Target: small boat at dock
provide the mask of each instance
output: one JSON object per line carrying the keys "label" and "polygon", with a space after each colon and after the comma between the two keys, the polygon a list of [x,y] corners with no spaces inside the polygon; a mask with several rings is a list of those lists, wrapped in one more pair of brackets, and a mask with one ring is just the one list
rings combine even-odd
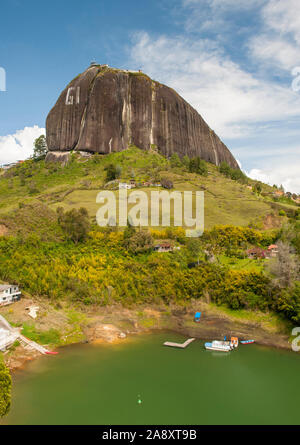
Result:
{"label": "small boat at dock", "polygon": [[256,341],[254,340],[243,340],[239,342],[244,345],[251,344],[252,344]]}
{"label": "small boat at dock", "polygon": [[216,340],[214,341],[205,343],[205,348],[208,350],[218,351],[227,352],[231,351],[234,347],[232,346],[230,342],[226,341],[220,341]]}

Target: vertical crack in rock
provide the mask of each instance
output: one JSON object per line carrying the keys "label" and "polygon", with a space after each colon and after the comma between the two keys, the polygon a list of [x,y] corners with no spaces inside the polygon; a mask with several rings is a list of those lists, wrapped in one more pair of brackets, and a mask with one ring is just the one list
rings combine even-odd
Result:
{"label": "vertical crack in rock", "polygon": [[215,158],[215,165],[218,166],[219,166],[218,154],[215,146],[214,139],[212,136],[212,130],[210,130],[210,135],[212,146],[214,152]]}
{"label": "vertical crack in rock", "polygon": [[79,134],[77,142],[74,148],[75,152],[79,146],[80,142],[83,132],[85,126],[86,118],[87,111],[90,100],[94,87],[96,79],[98,75],[101,71],[101,69],[98,69],[98,70],[94,77],[91,81],[89,88],[88,95],[86,103],[82,116],[80,126]]}
{"label": "vertical crack in rock", "polygon": [[155,109],[156,95],[155,84],[156,83],[152,82],[152,87],[151,114],[151,121],[150,140],[150,147],[152,147],[155,145],[156,145],[154,141],[154,135],[155,117]]}

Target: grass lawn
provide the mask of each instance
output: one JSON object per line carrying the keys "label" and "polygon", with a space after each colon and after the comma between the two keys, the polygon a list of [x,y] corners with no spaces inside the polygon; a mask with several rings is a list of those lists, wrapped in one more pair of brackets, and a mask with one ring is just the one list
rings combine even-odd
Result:
{"label": "grass lawn", "polygon": [[245,270],[259,272],[264,270],[264,267],[268,261],[269,260],[260,260],[245,258],[246,259],[241,259],[233,257],[228,257],[224,255],[219,255],[218,258],[221,264],[228,265],[231,269],[238,270]]}
{"label": "grass lawn", "polygon": [[221,312],[225,314],[233,320],[257,322],[265,329],[273,332],[290,333],[293,326],[292,323],[282,317],[281,315],[274,312],[262,312],[258,310],[252,311],[244,309],[236,310],[231,309],[225,306],[218,306],[214,303],[210,303],[209,306],[211,310],[219,313]]}

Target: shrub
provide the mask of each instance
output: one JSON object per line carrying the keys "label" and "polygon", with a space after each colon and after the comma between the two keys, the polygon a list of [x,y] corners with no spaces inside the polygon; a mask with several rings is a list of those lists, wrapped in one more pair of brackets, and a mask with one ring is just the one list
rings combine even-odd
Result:
{"label": "shrub", "polygon": [[224,161],[220,163],[219,169],[220,173],[228,177],[230,177],[231,169],[229,165]]}
{"label": "shrub", "polygon": [[262,187],[261,183],[258,182],[257,181],[253,187],[253,191],[259,194],[262,192]]}
{"label": "shrub", "polygon": [[2,417],[8,414],[10,408],[11,402],[11,387],[12,383],[10,374],[8,368],[4,365],[5,364],[0,362],[0,417]]}
{"label": "shrub", "polygon": [[161,186],[166,189],[172,189],[173,187],[173,182],[170,180],[166,178],[162,178],[161,181]]}
{"label": "shrub", "polygon": [[286,289],[282,289],[278,298],[277,297],[276,306],[277,310],[284,313],[287,318],[291,319],[295,323],[299,324],[300,320],[300,283],[296,282],[291,288]]}
{"label": "shrub", "polygon": [[189,168],[190,160],[188,156],[186,154],[182,159],[181,161],[183,166],[184,166],[184,168],[188,170]]}
{"label": "shrub", "polygon": [[93,154],[92,158],[92,162],[95,164],[100,164],[101,160],[101,155],[98,153],[94,153],[96,154]]}
{"label": "shrub", "polygon": [[172,167],[180,167],[181,165],[181,161],[177,153],[173,153],[170,159],[171,168]]}
{"label": "shrub", "polygon": [[29,185],[28,190],[29,194],[35,194],[39,193],[39,190],[35,182],[33,180]]}
{"label": "shrub", "polygon": [[234,169],[230,167],[227,163],[223,161],[220,165],[219,168],[219,172],[230,179],[238,181],[242,183],[247,183],[247,178],[245,174],[239,169]]}
{"label": "shrub", "polygon": [[105,166],[106,174],[106,179],[108,182],[117,179],[119,177],[118,174],[118,172],[116,166],[113,164],[109,164],[106,168]]}
{"label": "shrub", "polygon": [[67,238],[71,240],[76,243],[80,241],[84,241],[87,237],[87,235],[90,229],[90,223],[88,217],[88,211],[84,208],[80,208],[79,210],[73,209],[65,213],[62,207],[57,208],[58,222],[65,234]]}
{"label": "shrub", "polygon": [[124,240],[124,246],[131,252],[135,254],[149,251],[153,248],[154,244],[153,239],[149,231],[143,230],[139,230],[129,237]]}
{"label": "shrub", "polygon": [[189,171],[195,173],[205,176],[207,176],[208,173],[207,166],[206,162],[198,157],[191,159],[189,163]]}

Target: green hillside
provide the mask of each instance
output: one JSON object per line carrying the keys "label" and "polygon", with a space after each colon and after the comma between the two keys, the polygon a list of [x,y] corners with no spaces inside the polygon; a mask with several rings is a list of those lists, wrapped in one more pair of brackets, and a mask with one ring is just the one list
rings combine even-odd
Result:
{"label": "green hillside", "polygon": [[[300,250],[299,208],[287,202],[274,202],[273,188],[248,179],[239,171],[231,172],[232,180],[213,165],[195,161],[199,173],[191,173],[190,160],[173,157],[168,160],[155,151],[145,152],[133,147],[128,150],[103,156],[97,155],[87,158],[74,153],[66,166],[43,161],[29,160],[0,174],[0,280],[17,284],[33,298],[43,298],[58,307],[63,300],[66,304],[104,306],[118,303],[123,305],[150,304],[170,304],[186,305],[196,300],[236,310],[276,312],[282,319],[300,323],[300,291],[298,257]],[[94,223],[98,206],[95,195],[102,189],[117,189],[119,183],[108,181],[111,170],[118,173],[118,181],[128,181],[134,178],[137,184],[160,181],[166,186],[173,182],[173,190],[203,190],[205,194],[205,233],[198,239],[189,239],[182,228],[157,228],[147,231],[127,227],[125,231],[112,228],[100,228]],[[249,259],[246,250],[253,246],[259,249],[267,249],[273,242],[281,242],[285,267],[276,259]],[[178,249],[162,254],[152,249],[159,240],[166,240]],[[156,187],[140,187],[148,193]]]}
{"label": "green hillside", "polygon": [[[22,217],[20,223],[16,222],[22,213],[22,206],[30,204],[36,206],[41,204],[54,211],[58,206],[67,209],[84,207],[88,210],[91,221],[95,221],[95,216],[99,206],[96,202],[97,193],[104,188],[107,181],[105,168],[112,163],[120,168],[120,181],[128,181],[133,178],[138,182],[158,180],[163,177],[172,180],[174,190],[182,191],[189,190],[194,191],[203,190],[205,194],[205,228],[209,229],[218,224],[231,224],[245,226],[251,224],[259,228],[264,228],[265,218],[269,215],[274,216],[270,224],[280,225],[282,218],[277,218],[280,208],[293,213],[297,207],[284,203],[276,203],[269,196],[273,189],[263,184],[263,194],[254,193],[250,188],[254,181],[249,180],[244,184],[226,177],[212,164],[207,164],[208,176],[191,173],[182,165],[172,167],[172,162],[155,152],[145,152],[134,147],[125,151],[102,156],[96,155],[88,159],[73,154],[71,162],[65,168],[58,164],[45,164],[44,160],[38,161],[30,160],[1,174],[0,179],[0,216],[3,223],[15,233],[17,229],[23,230],[26,220],[26,214]],[[43,213],[37,212],[42,220],[49,219],[50,213],[44,209]],[[138,188],[149,194],[153,190],[160,190],[154,187],[149,188]]]}

